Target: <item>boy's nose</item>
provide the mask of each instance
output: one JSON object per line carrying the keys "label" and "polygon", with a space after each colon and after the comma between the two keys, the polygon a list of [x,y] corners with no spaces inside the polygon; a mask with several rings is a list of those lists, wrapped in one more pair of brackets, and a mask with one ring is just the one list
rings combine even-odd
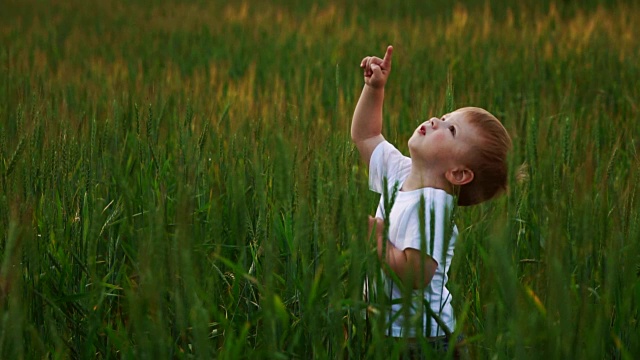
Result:
{"label": "boy's nose", "polygon": [[433,129],[437,129],[440,124],[439,123],[441,120],[435,117],[434,117],[430,119],[430,122]]}

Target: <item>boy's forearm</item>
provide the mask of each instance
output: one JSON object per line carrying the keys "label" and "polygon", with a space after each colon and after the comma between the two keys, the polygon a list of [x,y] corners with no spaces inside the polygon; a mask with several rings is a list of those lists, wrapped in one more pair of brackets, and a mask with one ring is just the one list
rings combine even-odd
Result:
{"label": "boy's forearm", "polygon": [[382,113],[384,97],[384,87],[375,88],[365,84],[355,110],[352,121],[351,134],[352,138],[356,143],[382,134]]}
{"label": "boy's forearm", "polygon": [[387,241],[384,249],[379,248],[378,253],[380,260],[385,262],[395,273],[399,275],[403,275],[405,271],[405,266],[407,262],[407,258],[404,252],[395,247],[390,241]]}
{"label": "boy's forearm", "polygon": [[[435,268],[437,265],[428,255],[424,254],[417,256],[427,256],[423,261],[416,259],[417,250],[409,249],[404,251],[397,248],[389,241],[386,241],[386,245],[383,249],[383,243],[378,242],[378,253],[379,259],[387,264],[391,270],[399,277],[403,284],[410,286],[414,289],[419,289],[427,286],[430,282],[435,272]],[[414,254],[408,255],[407,251],[414,251]]]}
{"label": "boy's forearm", "polygon": [[391,270],[397,275],[398,275],[404,284],[405,281],[405,270],[407,263],[407,258],[405,253],[394,246],[390,241],[386,241],[386,246],[383,247],[382,244],[379,244],[378,249],[378,255],[380,260],[388,265]]}

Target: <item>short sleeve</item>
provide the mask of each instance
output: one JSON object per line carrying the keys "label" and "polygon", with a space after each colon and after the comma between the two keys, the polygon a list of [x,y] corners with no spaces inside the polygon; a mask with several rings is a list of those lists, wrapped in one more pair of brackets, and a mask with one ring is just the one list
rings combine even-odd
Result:
{"label": "short sleeve", "polygon": [[385,177],[388,185],[391,189],[395,184],[403,181],[409,173],[411,166],[411,159],[403,155],[400,151],[387,141],[383,141],[375,148],[370,159],[369,170],[369,184],[370,190],[383,195],[384,182]]}

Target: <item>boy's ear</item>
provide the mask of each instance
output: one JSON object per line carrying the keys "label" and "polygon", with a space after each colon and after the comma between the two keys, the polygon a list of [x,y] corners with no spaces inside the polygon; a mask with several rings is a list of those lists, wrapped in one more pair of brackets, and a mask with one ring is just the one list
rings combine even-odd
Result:
{"label": "boy's ear", "polygon": [[474,179],[474,175],[473,171],[465,167],[461,168],[455,168],[448,170],[445,174],[445,176],[450,183],[454,185],[461,186],[469,183]]}

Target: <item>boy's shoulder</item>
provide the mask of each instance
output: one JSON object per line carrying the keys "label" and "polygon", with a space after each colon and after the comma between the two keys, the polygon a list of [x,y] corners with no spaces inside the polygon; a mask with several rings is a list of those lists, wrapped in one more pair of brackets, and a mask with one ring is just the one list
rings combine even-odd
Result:
{"label": "boy's shoulder", "polygon": [[373,152],[370,160],[369,173],[369,178],[371,190],[378,193],[382,194],[385,183],[388,191],[392,191],[394,187],[403,182],[408,175],[411,168],[411,159],[405,156],[392,144],[385,140],[376,147]]}
{"label": "boy's shoulder", "polygon": [[406,156],[392,144],[385,140],[377,146],[372,155],[371,159],[370,168],[377,168],[382,171],[386,172],[384,176],[392,176],[397,179],[403,178],[408,175],[408,171],[411,167],[412,161],[410,157]]}

